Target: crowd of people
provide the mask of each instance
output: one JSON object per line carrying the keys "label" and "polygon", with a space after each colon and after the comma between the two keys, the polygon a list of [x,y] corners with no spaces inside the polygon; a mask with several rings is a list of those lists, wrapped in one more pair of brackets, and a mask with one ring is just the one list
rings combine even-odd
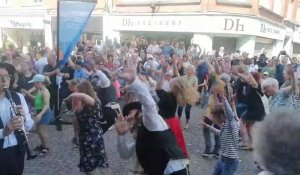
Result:
{"label": "crowd of people", "polygon": [[[31,52],[27,55],[16,51],[12,45],[7,52],[1,54],[0,76],[0,170],[6,174],[22,174],[24,165],[24,151],[22,143],[18,143],[13,131],[23,129],[30,131],[34,122],[41,142],[34,150],[40,157],[51,153],[47,128],[55,119],[60,120],[66,110],[71,117],[74,130],[73,144],[79,147],[80,154],[79,167],[80,171],[89,175],[110,173],[103,135],[109,130],[115,129],[117,133],[117,149],[121,159],[131,159],[130,175],[136,174],[159,175],[190,175],[189,165],[190,157],[185,141],[183,131],[190,128],[191,108],[202,108],[204,112],[198,124],[202,127],[205,149],[202,153],[203,158],[213,157],[219,160],[211,174],[218,175],[234,175],[239,167],[239,149],[254,151],[256,156],[253,160],[264,175],[297,175],[300,171],[299,161],[300,157],[298,149],[300,145],[299,125],[300,121],[297,112],[300,108],[300,83],[300,59],[292,58],[284,51],[269,59],[262,50],[260,55],[249,58],[246,52],[227,53],[225,47],[221,47],[216,53],[207,52],[195,43],[187,48],[183,41],[174,40],[171,42],[167,40],[155,41],[141,37],[135,40],[125,41],[120,44],[117,40],[112,41],[108,39],[103,43],[87,41],[80,41],[65,65],[61,65],[61,60],[57,60],[56,52],[44,47],[39,53]],[[10,105],[5,94],[6,88],[18,94],[22,102],[19,109],[22,116],[11,118],[8,111]],[[183,109],[185,114],[184,125],[181,124]],[[128,134],[132,135],[132,140],[126,140]],[[214,145],[211,137],[211,133],[214,138]]]}

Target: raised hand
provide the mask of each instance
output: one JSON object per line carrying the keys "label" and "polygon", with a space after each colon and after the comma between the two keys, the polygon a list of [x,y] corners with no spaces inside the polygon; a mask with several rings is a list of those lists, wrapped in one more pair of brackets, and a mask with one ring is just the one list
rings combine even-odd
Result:
{"label": "raised hand", "polygon": [[125,70],[121,73],[117,73],[118,76],[126,81],[127,81],[127,83],[131,84],[134,80],[136,76],[136,69],[131,67],[132,68],[128,68],[124,69]]}
{"label": "raised hand", "polygon": [[130,129],[130,123],[127,121],[126,117],[121,116],[123,115],[118,115],[117,119],[116,120],[115,127],[118,135],[125,135]]}
{"label": "raised hand", "polygon": [[289,76],[291,79],[295,77],[295,74],[293,65],[289,64],[288,66],[287,64],[287,68],[286,72]]}

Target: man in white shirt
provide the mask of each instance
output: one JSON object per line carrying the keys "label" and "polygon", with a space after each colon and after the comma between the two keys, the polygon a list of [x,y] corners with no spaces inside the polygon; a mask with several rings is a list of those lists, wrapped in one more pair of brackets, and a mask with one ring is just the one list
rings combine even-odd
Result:
{"label": "man in white shirt", "polygon": [[24,143],[18,143],[18,136],[15,131],[24,129],[28,131],[32,128],[34,122],[31,118],[26,102],[23,95],[17,93],[11,92],[14,102],[18,105],[18,108],[22,116],[17,116],[12,119],[10,108],[11,108],[11,104],[5,93],[5,88],[9,86],[10,82],[10,78],[14,73],[14,68],[10,65],[6,63],[0,63],[0,168],[1,174],[6,175],[20,175],[23,173],[24,165],[25,148]]}
{"label": "man in white shirt", "polygon": [[42,57],[37,60],[34,64],[34,67],[38,74],[42,74],[43,72],[43,70],[44,66],[48,64],[47,58],[48,56],[49,51],[48,49],[44,49],[42,52]]}

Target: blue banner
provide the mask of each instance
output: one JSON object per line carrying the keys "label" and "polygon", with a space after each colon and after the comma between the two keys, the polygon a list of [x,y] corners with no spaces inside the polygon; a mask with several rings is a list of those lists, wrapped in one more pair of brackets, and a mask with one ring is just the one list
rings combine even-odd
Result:
{"label": "blue banner", "polygon": [[96,4],[96,2],[92,2],[70,1],[66,1],[62,0],[57,2],[61,4],[59,4],[59,18],[58,23],[59,21],[59,30],[58,28],[59,34],[59,58],[62,59],[61,64],[62,65],[63,65],[67,62],[69,58],[71,53],[80,39],[80,37],[94,8]]}

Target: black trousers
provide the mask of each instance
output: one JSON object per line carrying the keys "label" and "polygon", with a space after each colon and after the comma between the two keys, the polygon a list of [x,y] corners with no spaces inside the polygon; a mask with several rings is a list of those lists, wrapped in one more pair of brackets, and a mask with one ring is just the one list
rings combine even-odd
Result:
{"label": "black trousers", "polygon": [[50,106],[51,110],[53,110],[54,117],[57,118],[59,114],[58,107],[59,104],[58,103],[57,99],[58,87],[54,85],[55,86],[51,85],[48,85],[50,86],[47,86],[48,91],[49,89],[50,97]]}
{"label": "black trousers", "polygon": [[19,146],[14,146],[4,149],[0,149],[0,174],[3,175],[22,175],[24,168],[25,149],[25,147],[21,149],[20,148]]}

